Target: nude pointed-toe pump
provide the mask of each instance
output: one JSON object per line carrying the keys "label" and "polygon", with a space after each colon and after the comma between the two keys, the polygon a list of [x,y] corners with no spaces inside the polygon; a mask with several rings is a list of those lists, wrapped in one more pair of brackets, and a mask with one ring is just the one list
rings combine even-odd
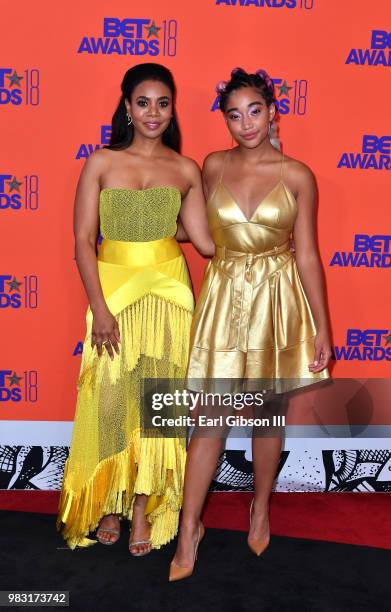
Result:
{"label": "nude pointed-toe pump", "polygon": [[198,552],[198,547],[205,534],[205,529],[201,521],[199,525],[198,535],[194,551],[193,565],[184,567],[182,566],[178,566],[173,560],[170,565],[169,582],[177,581],[188,577],[192,575],[194,568],[195,562],[197,558]]}
{"label": "nude pointed-toe pump", "polygon": [[[267,536],[261,539],[253,539],[247,538],[248,545],[252,552],[258,556],[260,556],[268,546],[270,541],[270,532]],[[251,522],[254,498],[251,503],[249,512],[250,522],[251,527]]]}

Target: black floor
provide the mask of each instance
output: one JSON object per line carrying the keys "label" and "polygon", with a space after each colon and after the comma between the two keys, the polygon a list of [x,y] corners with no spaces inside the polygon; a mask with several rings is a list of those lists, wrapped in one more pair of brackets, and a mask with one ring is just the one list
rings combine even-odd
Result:
{"label": "black floor", "polygon": [[258,558],[250,552],[246,544],[246,534],[242,532],[207,529],[205,538],[201,545],[195,571],[191,578],[175,583],[167,583],[168,566],[174,552],[174,543],[143,558],[132,558],[127,550],[127,533],[123,532],[121,539],[115,546],[95,545],[86,549],[68,550],[55,529],[55,516],[3,511],[0,515],[0,590],[69,590],[71,610],[120,612],[129,610],[174,612],[267,611],[284,612],[293,610],[316,612],[391,610],[391,551],[371,548],[274,536],[268,549]]}

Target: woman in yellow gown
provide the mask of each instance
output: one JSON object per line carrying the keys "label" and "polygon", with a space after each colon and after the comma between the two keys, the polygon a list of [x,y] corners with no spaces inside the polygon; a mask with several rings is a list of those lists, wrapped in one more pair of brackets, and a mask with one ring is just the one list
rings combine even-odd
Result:
{"label": "woman in yellow gown", "polygon": [[[95,542],[86,536],[98,527],[97,538],[101,543],[112,544],[119,539],[120,517],[132,520],[129,548],[132,554],[139,556],[170,541],[176,534],[181,503],[185,455],[185,439],[141,436],[141,381],[148,378],[183,379],[187,364],[190,326],[193,312],[193,294],[186,264],[176,238],[178,214],[189,237],[202,254],[213,255],[214,247],[208,233],[200,172],[195,162],[179,154],[180,136],[175,107],[175,85],[170,71],[159,64],[148,63],[135,66],[124,75],[121,99],[113,117],[111,145],[94,153],[86,163],[79,181],[75,204],[76,261],[88,296],[87,327],[78,387],[77,405],[70,451],[65,467],[57,524],[70,547],[87,546]],[[103,239],[96,258],[96,245],[99,228]]]}
{"label": "woman in yellow gown", "polygon": [[[316,244],[315,217],[316,191],[314,178],[308,167],[296,160],[283,156],[270,142],[270,127],[276,112],[273,83],[265,71],[249,74],[241,69],[234,69],[229,82],[218,84],[219,105],[230,132],[238,146],[231,150],[213,153],[206,158],[203,171],[204,190],[208,198],[207,207],[209,226],[216,248],[216,254],[207,267],[192,323],[190,355],[187,375],[189,388],[199,388],[200,382],[225,389],[224,380],[244,382],[246,390],[268,390],[266,406],[280,412],[287,391],[317,382],[329,376],[327,366],[331,353],[329,326],[321,265]],[[188,449],[180,532],[177,550],[170,569],[170,581],[184,578],[192,573],[198,544],[204,532],[200,518],[206,494],[216,468],[223,441],[221,429],[205,437],[200,429],[197,436],[193,435]],[[254,498],[250,508],[249,548],[259,555],[269,543],[268,503],[280,456],[281,436],[277,429],[265,433],[253,430],[252,449],[254,476]],[[290,248],[291,236],[295,244],[295,257]],[[221,414],[216,408],[210,407],[209,414]]]}

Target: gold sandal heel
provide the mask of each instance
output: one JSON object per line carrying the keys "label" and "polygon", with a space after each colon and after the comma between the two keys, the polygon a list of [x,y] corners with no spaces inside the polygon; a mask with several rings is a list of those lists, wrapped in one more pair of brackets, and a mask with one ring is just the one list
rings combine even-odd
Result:
{"label": "gold sandal heel", "polygon": [[[152,549],[152,543],[151,539],[147,539],[149,540],[145,540],[133,541],[129,542],[129,551],[131,555],[137,557],[144,556],[150,553]],[[144,552],[134,553],[130,550],[132,547],[137,546],[142,544],[148,544],[149,546]]]}
{"label": "gold sandal heel", "polygon": [[[98,528],[96,535],[98,542],[104,545],[111,545],[115,544],[118,540],[120,536],[120,531],[116,529],[104,528]],[[104,540],[98,536],[98,532],[104,533],[108,533],[116,535],[117,537],[114,541],[109,540]]]}

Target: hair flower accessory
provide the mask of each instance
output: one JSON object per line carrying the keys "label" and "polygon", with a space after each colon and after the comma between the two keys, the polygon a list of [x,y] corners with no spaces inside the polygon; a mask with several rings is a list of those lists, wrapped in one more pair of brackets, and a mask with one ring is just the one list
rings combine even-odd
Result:
{"label": "hair flower accessory", "polygon": [[220,80],[217,84],[215,90],[216,88],[216,91],[219,95],[225,92],[228,82],[224,80]]}
{"label": "hair flower accessory", "polygon": [[265,81],[270,91],[273,91],[274,89],[274,85],[272,80],[267,72],[263,69],[258,69],[254,72]]}

